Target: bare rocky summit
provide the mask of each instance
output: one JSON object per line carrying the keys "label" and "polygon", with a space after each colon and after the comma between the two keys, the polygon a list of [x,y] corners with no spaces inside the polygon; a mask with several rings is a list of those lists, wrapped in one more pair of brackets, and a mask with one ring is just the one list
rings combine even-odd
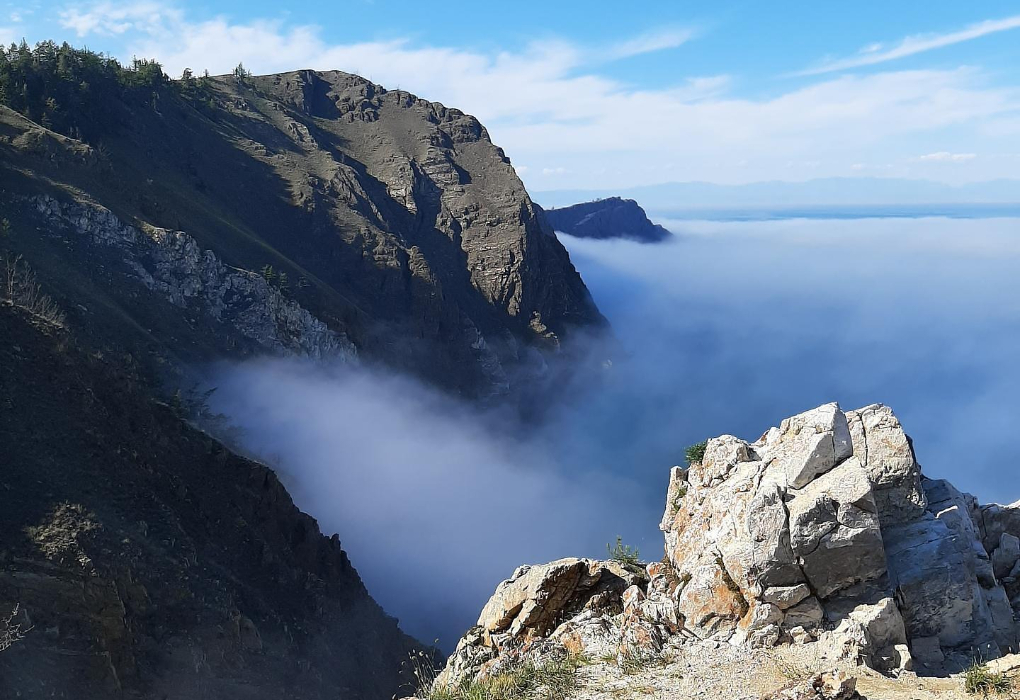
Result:
{"label": "bare rocky summit", "polygon": [[[748,669],[770,666],[750,659],[798,659],[817,673],[828,668],[853,669],[857,664],[908,683],[919,676],[943,677],[962,671],[977,659],[988,660],[1016,653],[1020,622],[1020,504],[983,506],[945,481],[925,478],[916,460],[911,442],[891,409],[879,404],[845,412],[834,403],[788,418],[752,443],[727,434],[707,441],[701,462],[672,469],[661,528],[665,536],[664,558],[640,569],[611,562],[570,559],[520,569],[502,584],[451,657],[435,687],[455,687],[506,672],[516,666],[578,656],[623,668],[675,668],[686,663],[694,677],[728,658],[720,649],[742,650]],[[769,697],[852,697],[854,688],[838,684],[829,694],[774,694]],[[693,697],[655,672],[645,670],[646,677],[675,692],[664,697]],[[747,687],[769,692],[769,683],[745,670],[737,675]],[[691,655],[704,658],[704,664],[690,663]]]}

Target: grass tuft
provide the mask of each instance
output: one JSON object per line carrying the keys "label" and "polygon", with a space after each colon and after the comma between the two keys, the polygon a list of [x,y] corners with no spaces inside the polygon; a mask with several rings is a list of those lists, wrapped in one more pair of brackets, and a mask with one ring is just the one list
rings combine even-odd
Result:
{"label": "grass tuft", "polygon": [[615,547],[607,543],[607,552],[610,559],[625,565],[640,567],[639,549],[623,544],[622,537],[617,536]]}
{"label": "grass tuft", "polygon": [[1004,674],[991,671],[984,663],[975,662],[966,671],[964,676],[965,684],[965,689],[968,694],[985,696],[992,695],[1002,695],[1010,693],[1014,690],[1014,682]]}
{"label": "grass tuft", "polygon": [[452,688],[435,685],[430,689],[419,691],[419,696],[428,700],[564,700],[577,684],[577,668],[592,662],[586,656],[572,655],[563,660],[549,662],[539,666],[530,661],[508,670],[483,679],[468,681],[458,687]]}

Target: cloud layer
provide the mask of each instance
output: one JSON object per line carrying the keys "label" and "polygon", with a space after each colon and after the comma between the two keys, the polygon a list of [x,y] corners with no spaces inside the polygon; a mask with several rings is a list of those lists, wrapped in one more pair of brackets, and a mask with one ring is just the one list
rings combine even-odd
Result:
{"label": "cloud layer", "polygon": [[[1020,486],[1008,478],[1015,468],[1012,407],[1020,390],[1020,369],[1014,359],[1020,346],[1020,299],[1001,291],[1013,288],[1020,251],[1015,219],[954,220],[930,218],[740,222],[665,222],[684,236],[671,244],[653,246],[619,241],[566,240],[574,259],[622,344],[609,370],[561,388],[559,401],[537,426],[456,402],[405,378],[364,369],[265,361],[220,368],[213,405],[244,430],[241,442],[275,464],[300,506],[318,518],[327,532],[337,531],[374,596],[414,634],[449,647],[474,618],[496,584],[520,565],[569,556],[599,556],[618,533],[651,561],[661,556],[662,536],[658,530],[669,467],[681,461],[684,446],[726,432],[752,440],[787,416],[836,399],[847,409],[881,401],[894,407],[911,436],[928,475],[948,478],[986,501],[1020,499]],[[601,359],[608,350],[596,342],[589,351]]]}

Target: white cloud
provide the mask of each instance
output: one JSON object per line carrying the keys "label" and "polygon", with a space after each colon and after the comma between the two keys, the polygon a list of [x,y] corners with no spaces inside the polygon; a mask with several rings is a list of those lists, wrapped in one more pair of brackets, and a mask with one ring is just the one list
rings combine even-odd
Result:
{"label": "white cloud", "polygon": [[60,12],[60,23],[62,27],[72,29],[80,38],[91,34],[106,35],[120,35],[131,31],[151,33],[161,31],[171,23],[179,23],[183,21],[183,14],[173,7],[154,0],[145,0],[138,2],[126,3],[102,2],[92,5],[86,11],[77,6],[70,7]]}
{"label": "white cloud", "polygon": [[620,59],[679,47],[694,38],[695,34],[693,30],[685,28],[672,28],[649,33],[621,42],[610,48],[605,57],[612,59]]}
{"label": "white cloud", "polygon": [[974,159],[978,156],[974,153],[953,153],[945,151],[941,151],[919,156],[917,160],[924,162],[952,162],[956,163],[969,161]]}
{"label": "white cloud", "polygon": [[876,43],[863,47],[856,56],[829,61],[819,66],[799,72],[798,75],[814,75],[878,64],[967,41],[998,32],[1020,28],[1020,14],[1002,19],[983,21],[969,26],[961,30],[944,34],[931,34],[910,36],[903,39],[896,45],[887,49],[881,44]]}
{"label": "white cloud", "polygon": [[[224,74],[241,62],[258,74],[303,68],[338,69],[360,74],[386,86],[399,87],[475,114],[515,162],[527,162],[526,178],[539,178],[543,188],[622,187],[658,181],[666,163],[677,164],[669,173],[670,179],[733,182],[774,178],[780,172],[789,179],[848,174],[848,162],[896,160],[923,168],[914,155],[925,152],[926,133],[962,130],[955,142],[978,141],[968,148],[989,152],[1014,150],[1006,145],[1020,109],[1020,89],[989,86],[983,73],[975,69],[905,71],[831,77],[786,93],[750,98],[733,97],[729,75],[680,78],[678,83],[655,88],[636,87],[597,73],[599,62],[586,47],[560,40],[537,41],[518,50],[489,53],[449,47],[423,46],[402,39],[344,44],[327,42],[318,28],[257,19],[239,23],[221,17],[198,23],[152,3],[126,10],[106,3],[77,11],[78,25],[85,31],[115,31],[127,22],[121,56],[157,57],[171,75],[179,75],[184,67]],[[1006,176],[1004,165],[984,176]]]}
{"label": "white cloud", "polygon": [[11,27],[4,27],[0,26],[0,45],[7,46],[16,41],[17,41],[17,35],[15,29]]}

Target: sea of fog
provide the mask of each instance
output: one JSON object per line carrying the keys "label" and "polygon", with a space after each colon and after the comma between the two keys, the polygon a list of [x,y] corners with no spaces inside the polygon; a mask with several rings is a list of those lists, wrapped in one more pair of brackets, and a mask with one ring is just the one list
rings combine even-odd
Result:
{"label": "sea of fog", "polygon": [[[927,475],[948,478],[986,501],[1010,502],[1019,498],[1017,431],[1020,382],[1020,218],[895,217],[658,220],[677,234],[675,241],[659,245],[563,238],[575,263],[611,323],[619,345],[599,381],[566,392],[572,399],[551,412],[541,426],[521,426],[502,411],[479,411],[404,377],[371,369],[264,360],[220,369],[213,405],[239,427],[244,445],[275,465],[300,505],[340,538],[373,595],[411,634],[449,650],[498,583],[520,564],[573,555],[599,556],[618,534],[650,560],[661,556],[662,538],[656,527],[663,510],[668,469],[681,461],[685,445],[728,432],[752,440],[787,416],[835,399],[846,409],[881,401],[893,407],[911,436]],[[594,344],[595,357],[608,352]]]}

